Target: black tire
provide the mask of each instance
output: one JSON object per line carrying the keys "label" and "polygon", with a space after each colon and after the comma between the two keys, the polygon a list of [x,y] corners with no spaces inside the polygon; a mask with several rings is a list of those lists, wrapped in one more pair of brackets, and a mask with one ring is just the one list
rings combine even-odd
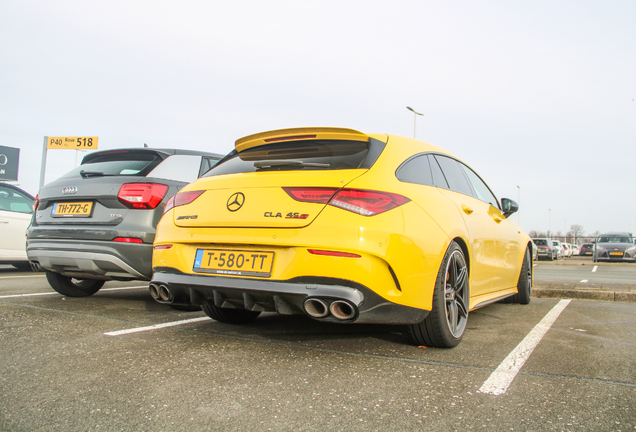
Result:
{"label": "black tire", "polygon": [[219,322],[233,324],[245,324],[253,321],[260,315],[261,311],[250,311],[242,309],[219,308],[212,304],[200,306],[207,316]]}
{"label": "black tire", "polygon": [[59,293],[68,297],[87,297],[96,293],[104,285],[105,281],[101,280],[85,279],[76,279],[69,277],[50,271],[46,271],[46,278],[52,288]]}
{"label": "black tire", "polygon": [[466,326],[468,314],[469,296],[468,269],[463,251],[457,243],[453,241],[448,248],[439,270],[434,289],[432,310],[422,322],[408,326],[408,334],[416,345],[423,345],[431,347],[446,348],[456,347],[462,339]]}
{"label": "black tire", "polygon": [[532,279],[532,266],[529,257],[529,251],[527,250],[525,255],[517,285],[518,293],[501,301],[503,303],[510,303],[529,304],[531,299]]}

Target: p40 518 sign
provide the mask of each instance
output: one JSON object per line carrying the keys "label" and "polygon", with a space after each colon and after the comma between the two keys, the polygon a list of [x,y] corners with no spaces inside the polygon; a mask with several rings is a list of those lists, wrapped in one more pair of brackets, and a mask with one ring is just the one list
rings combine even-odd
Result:
{"label": "p40 518 sign", "polygon": [[48,137],[47,144],[47,149],[98,149],[98,137]]}

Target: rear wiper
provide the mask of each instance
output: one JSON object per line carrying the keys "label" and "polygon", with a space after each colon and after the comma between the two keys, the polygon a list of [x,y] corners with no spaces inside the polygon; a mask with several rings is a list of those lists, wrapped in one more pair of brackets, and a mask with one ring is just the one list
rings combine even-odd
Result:
{"label": "rear wiper", "polygon": [[291,160],[273,160],[271,161],[258,161],[254,163],[254,167],[259,169],[264,168],[287,167],[306,167],[329,168],[331,164],[321,163],[316,163],[306,162]]}
{"label": "rear wiper", "polygon": [[94,177],[113,176],[113,174],[106,174],[102,172],[92,171],[86,171],[82,170],[78,173],[84,178]]}

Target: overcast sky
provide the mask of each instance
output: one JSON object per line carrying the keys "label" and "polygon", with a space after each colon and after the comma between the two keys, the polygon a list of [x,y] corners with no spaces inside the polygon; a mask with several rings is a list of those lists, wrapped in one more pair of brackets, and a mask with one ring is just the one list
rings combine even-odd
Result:
{"label": "overcast sky", "polygon": [[[233,149],[234,141],[242,136],[273,129],[306,126],[348,127],[365,132],[413,136],[414,117],[407,105],[426,115],[417,118],[417,138],[445,148],[469,163],[488,183],[497,196],[520,200],[519,223],[524,230],[563,231],[578,223],[587,232],[636,229],[636,1],[435,1],[280,1],[51,1],[1,0],[0,5],[0,145],[21,148],[19,184],[32,194],[37,193],[44,136],[99,136],[99,150],[123,147],[177,147],[226,153]],[[48,151],[46,183],[75,167],[76,150]]]}

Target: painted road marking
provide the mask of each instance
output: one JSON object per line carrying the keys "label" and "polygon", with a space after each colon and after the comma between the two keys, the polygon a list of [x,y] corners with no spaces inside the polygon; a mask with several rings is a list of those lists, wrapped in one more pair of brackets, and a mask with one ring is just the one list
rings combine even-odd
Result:
{"label": "painted road marking", "polygon": [[27,276],[12,276],[0,277],[0,279],[5,279],[22,278],[30,278],[41,277],[45,277],[45,275],[31,275]]}
{"label": "painted road marking", "polygon": [[496,395],[501,395],[505,393],[517,374],[533,351],[564,309],[567,307],[571,300],[560,300],[554,307],[533,329],[524,339],[506,358],[484,383],[478,392]]}
{"label": "painted road marking", "polygon": [[598,268],[598,266],[594,266],[592,272],[596,272]]}
{"label": "painted road marking", "polygon": [[[55,292],[49,292],[45,293],[34,293],[28,294],[10,295],[0,296],[0,299],[12,298],[29,297],[36,296],[59,295],[59,293]],[[144,285],[142,286],[127,287],[111,288],[101,289],[100,292],[105,291],[118,291],[136,289],[144,288],[148,289],[148,285]]]}
{"label": "painted road marking", "polygon": [[148,331],[163,328],[176,326],[191,323],[203,321],[210,320],[207,316],[206,317],[202,317],[185,320],[171,322],[154,325],[150,326],[128,329],[104,333],[104,335],[109,336],[117,336],[139,332]]}
{"label": "painted road marking", "polygon": [[579,282],[583,283],[587,283],[589,281],[587,280],[582,280]]}

